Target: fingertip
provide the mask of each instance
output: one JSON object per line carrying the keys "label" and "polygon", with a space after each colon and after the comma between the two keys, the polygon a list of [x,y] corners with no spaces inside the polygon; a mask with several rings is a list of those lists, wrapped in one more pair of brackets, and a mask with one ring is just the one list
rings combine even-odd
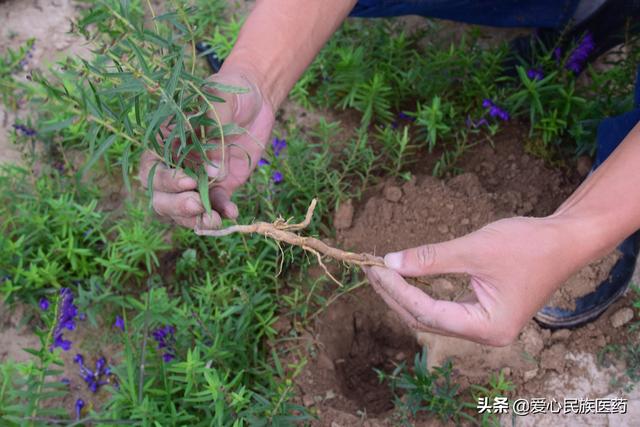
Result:
{"label": "fingertip", "polygon": [[403,262],[403,253],[401,252],[393,252],[385,255],[384,260],[386,266],[391,269],[398,270],[402,268]]}
{"label": "fingertip", "polygon": [[196,188],[197,184],[197,183],[193,178],[189,177],[184,177],[179,180],[179,185],[181,190],[191,190]]}
{"label": "fingertip", "polygon": [[225,205],[224,211],[224,215],[228,218],[231,219],[235,219],[238,217],[239,213],[236,203],[230,202],[229,203]]}
{"label": "fingertip", "polygon": [[204,213],[202,215],[201,226],[205,229],[214,229],[219,228],[222,222],[220,216],[213,210],[210,214]]}

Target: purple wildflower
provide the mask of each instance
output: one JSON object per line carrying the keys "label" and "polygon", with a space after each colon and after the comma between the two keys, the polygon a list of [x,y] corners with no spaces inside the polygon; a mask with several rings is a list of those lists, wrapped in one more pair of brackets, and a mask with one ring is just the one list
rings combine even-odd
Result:
{"label": "purple wildflower", "polygon": [[78,314],[78,320],[82,321],[86,320],[87,316],[86,317],[86,313],[82,312]]}
{"label": "purple wildflower", "polygon": [[57,323],[54,329],[54,341],[52,348],[60,347],[64,351],[68,351],[71,347],[72,342],[64,339],[63,335],[64,329],[71,331],[75,329],[76,326],[75,321],[77,314],[77,308],[74,304],[74,296],[70,289],[66,288],[61,288],[60,293],[57,317]]}
{"label": "purple wildflower", "polygon": [[492,100],[488,99],[484,99],[482,104],[485,109],[489,108],[489,115],[492,117],[496,117],[503,121],[507,121],[511,118],[507,111],[497,106]]}
{"label": "purple wildflower", "polygon": [[595,43],[593,37],[591,33],[587,32],[582,39],[579,44],[571,53],[566,63],[565,68],[577,74],[581,71],[584,65],[588,58],[595,48]]}
{"label": "purple wildflower", "polygon": [[258,167],[263,167],[269,165],[269,162],[265,159],[261,158],[257,163]]}
{"label": "purple wildflower", "polygon": [[31,137],[36,135],[37,134],[36,130],[20,124],[12,124],[13,127],[16,131],[16,133],[20,134],[20,133],[24,135],[24,136]]}
{"label": "purple wildflower", "polygon": [[25,54],[19,63],[19,68],[23,69],[27,66],[29,62],[33,57],[33,52],[35,48],[35,41],[34,41],[29,48],[25,53]]}
{"label": "purple wildflower", "polygon": [[71,383],[70,379],[65,377],[66,378],[62,378],[60,382],[63,384],[67,385],[67,386],[71,384]]}
{"label": "purple wildflower", "polygon": [[276,137],[272,142],[272,147],[274,152],[274,156],[277,158],[286,147],[286,140],[284,139],[280,139]]}
{"label": "purple wildflower", "polygon": [[107,384],[110,381],[102,379],[111,375],[111,369],[107,366],[107,362],[104,357],[100,357],[96,362],[94,372],[84,364],[84,359],[79,353],[73,361],[80,365],[80,374],[82,378],[91,392],[95,393],[99,390],[100,386]]}
{"label": "purple wildflower", "polygon": [[274,171],[272,175],[272,180],[274,184],[278,184],[282,182],[283,180],[283,174],[279,171]]}
{"label": "purple wildflower", "polygon": [[82,410],[85,405],[85,402],[81,399],[77,399],[75,404],[76,418],[79,419],[80,419]]}
{"label": "purple wildflower", "polygon": [[47,298],[44,297],[39,300],[39,306],[42,311],[46,311],[49,309],[50,305],[50,304]]}
{"label": "purple wildflower", "polygon": [[114,325],[114,327],[115,327],[119,329],[123,332],[125,331],[125,324],[124,320],[121,316],[117,315],[116,318]]}
{"label": "purple wildflower", "polygon": [[170,325],[164,325],[166,326],[155,329],[152,333],[153,338],[157,343],[157,350],[165,349],[163,353],[163,361],[168,362],[175,358],[174,349],[175,340],[174,336],[175,332],[175,328]]}
{"label": "purple wildflower", "polygon": [[541,80],[544,78],[544,74],[542,69],[540,68],[532,68],[528,70],[527,71],[527,77],[532,80]]}

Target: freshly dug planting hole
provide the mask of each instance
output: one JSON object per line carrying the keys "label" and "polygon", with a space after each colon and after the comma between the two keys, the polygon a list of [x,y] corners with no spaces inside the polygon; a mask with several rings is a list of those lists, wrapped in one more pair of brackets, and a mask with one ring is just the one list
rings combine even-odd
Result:
{"label": "freshly dug planting hole", "polygon": [[401,323],[397,316],[378,301],[376,295],[366,289],[332,305],[321,322],[319,338],[322,348],[333,364],[336,384],[341,395],[351,403],[352,409],[365,411],[369,414],[380,414],[393,409],[393,395],[389,386],[379,382],[376,370],[391,373],[398,363],[412,361],[414,355],[419,349],[414,334]]}

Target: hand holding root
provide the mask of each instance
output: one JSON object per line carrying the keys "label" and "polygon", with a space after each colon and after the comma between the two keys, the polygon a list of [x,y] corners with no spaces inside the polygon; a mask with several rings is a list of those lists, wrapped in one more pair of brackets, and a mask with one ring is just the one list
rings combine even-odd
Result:
{"label": "hand holding root", "polygon": [[271,223],[261,222],[245,225],[235,225],[218,230],[201,229],[199,222],[194,229],[197,235],[221,237],[235,233],[250,234],[257,233],[269,238],[296,246],[314,254],[325,271],[335,282],[341,285],[329,272],[322,261],[323,255],[352,265],[385,267],[383,258],[366,253],[357,253],[345,251],[331,246],[316,238],[297,235],[295,231],[303,230],[308,226],[311,220],[318,200],[313,199],[307,211],[304,221],[296,224],[290,224],[281,218]]}

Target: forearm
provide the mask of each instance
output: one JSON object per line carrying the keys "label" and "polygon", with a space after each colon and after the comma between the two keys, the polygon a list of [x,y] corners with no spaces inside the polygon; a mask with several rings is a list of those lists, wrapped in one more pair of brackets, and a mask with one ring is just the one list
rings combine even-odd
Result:
{"label": "forearm", "polygon": [[354,6],[357,0],[262,0],[257,2],[242,28],[235,46],[223,65],[223,70],[236,70],[241,73],[249,74],[258,86],[275,111],[286,97],[295,83],[328,39],[332,35]]}
{"label": "forearm", "polygon": [[565,222],[572,225],[576,249],[581,252],[581,257],[590,260],[603,255],[625,238],[640,228],[640,122],[634,128],[614,152],[560,207],[553,216],[560,218]]}

